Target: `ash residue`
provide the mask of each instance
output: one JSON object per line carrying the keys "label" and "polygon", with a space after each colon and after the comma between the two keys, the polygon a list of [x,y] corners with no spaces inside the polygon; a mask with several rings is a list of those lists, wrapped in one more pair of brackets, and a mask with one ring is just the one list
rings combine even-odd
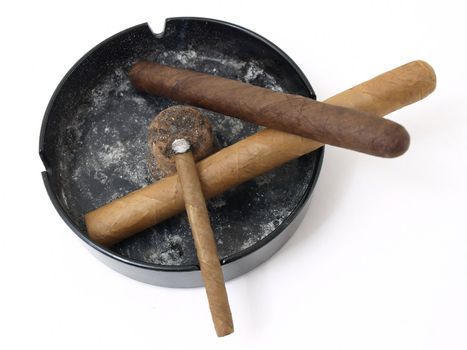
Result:
{"label": "ash residue", "polygon": [[[152,181],[147,164],[148,151],[147,140],[147,128],[154,116],[167,107],[177,104],[173,101],[137,92],[131,85],[126,74],[131,62],[124,68],[110,69],[97,78],[88,94],[81,96],[78,107],[65,122],[61,123],[56,146],[60,151],[60,159],[57,170],[59,174],[61,199],[70,216],[85,231],[82,219],[83,214],[145,185]],[[309,183],[316,163],[312,155],[289,163],[271,172],[228,191],[222,195],[209,201],[208,205],[220,255],[224,258],[254,245],[275,230],[293,211],[301,200]],[[192,238],[185,214],[180,214],[113,247],[114,251],[126,257],[150,263],[166,265],[190,265],[197,264]],[[191,49],[177,51],[156,50],[141,58],[219,75],[282,91],[278,78],[265,70],[261,63],[253,60],[243,61],[233,57],[197,52]],[[225,147],[259,130],[258,126],[209,111],[204,111],[212,123],[214,136],[219,147]]]}
{"label": "ash residue", "polygon": [[82,215],[82,207],[76,207],[78,203],[87,203],[85,210],[90,210],[122,195],[130,191],[147,185],[151,179],[146,162],[147,147],[146,138],[147,119],[154,113],[154,107],[149,100],[136,95],[122,69],[117,69],[111,74],[105,76],[83,100],[70,124],[67,125],[58,142],[62,147],[64,153],[59,166],[63,181],[63,199],[69,206],[74,215]]}

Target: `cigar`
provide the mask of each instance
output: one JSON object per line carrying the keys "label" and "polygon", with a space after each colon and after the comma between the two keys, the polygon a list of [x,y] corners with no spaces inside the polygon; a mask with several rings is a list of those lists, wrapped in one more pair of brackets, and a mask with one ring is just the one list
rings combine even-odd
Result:
{"label": "cigar", "polygon": [[233,322],[222,270],[217,252],[217,248],[210,222],[207,208],[199,179],[195,161],[188,142],[184,139],[178,139],[173,142],[174,158],[179,180],[182,190],[186,209],[195,244],[196,251],[213,321],[217,336],[222,337],[232,333],[234,330]]}
{"label": "cigar", "polygon": [[307,97],[279,92],[238,81],[185,69],[180,69],[152,62],[140,61],[133,66],[129,74],[130,80],[137,89],[157,95],[165,96],[178,101],[235,117],[257,124],[312,139],[323,143],[382,157],[395,157],[404,153],[409,148],[410,138],[406,130],[400,125],[394,122],[377,118],[371,113],[316,101]]}
{"label": "cigar", "polygon": [[[265,129],[222,150],[197,163],[198,170],[203,192],[206,198],[211,198],[235,186],[273,169],[289,161],[312,151],[322,146],[319,142],[292,134],[272,129]],[[175,215],[185,209],[177,173],[114,201],[85,215],[85,221],[90,238],[102,245],[109,246]],[[431,66],[422,61],[414,61],[378,76],[328,99],[326,103],[342,106],[373,114],[381,117],[396,110],[420,100],[430,94],[436,86],[436,76]]]}

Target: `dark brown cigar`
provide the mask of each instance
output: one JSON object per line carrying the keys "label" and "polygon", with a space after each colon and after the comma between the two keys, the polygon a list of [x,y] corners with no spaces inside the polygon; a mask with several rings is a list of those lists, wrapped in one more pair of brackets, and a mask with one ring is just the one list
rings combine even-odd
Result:
{"label": "dark brown cigar", "polygon": [[151,62],[142,61],[135,64],[130,72],[130,80],[137,89],[154,94],[171,98],[178,101],[246,120],[250,122],[299,135],[332,145],[382,157],[395,157],[401,155],[408,149],[410,138],[406,130],[400,125],[392,121],[378,118],[371,114],[352,109],[319,102],[302,96],[278,92],[233,80],[183,69],[179,69]]}

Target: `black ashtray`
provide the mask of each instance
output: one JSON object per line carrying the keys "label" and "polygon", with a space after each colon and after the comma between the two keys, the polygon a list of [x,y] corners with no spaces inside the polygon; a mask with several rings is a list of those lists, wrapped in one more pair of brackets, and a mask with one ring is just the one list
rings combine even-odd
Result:
{"label": "black ashtray", "polygon": [[[210,19],[194,18],[174,18],[166,20],[165,31],[155,35],[145,23],[120,32],[95,47],[74,65],[60,83],[50,101],[43,120],[40,139],[40,155],[46,169],[42,174],[49,196],[60,215],[70,227],[87,245],[92,253],[112,268],[134,279],[161,286],[178,287],[201,286],[202,282],[190,230],[185,212],[109,248],[101,247],[88,238],[83,220],[84,214],[112,200],[153,182],[147,164],[147,127],[152,118],[163,109],[176,104],[173,100],[137,92],[130,84],[126,73],[134,62],[143,59],[231,78],[272,89],[315,98],[314,92],[304,75],[292,60],[277,47],[257,34],[235,25]],[[231,279],[252,269],[270,257],[290,238],[303,217],[319,173],[324,151],[320,148],[281,167],[230,190],[209,201],[208,205],[226,280]],[[225,147],[258,131],[260,127],[237,119],[206,111],[212,122],[216,141],[219,147]]]}

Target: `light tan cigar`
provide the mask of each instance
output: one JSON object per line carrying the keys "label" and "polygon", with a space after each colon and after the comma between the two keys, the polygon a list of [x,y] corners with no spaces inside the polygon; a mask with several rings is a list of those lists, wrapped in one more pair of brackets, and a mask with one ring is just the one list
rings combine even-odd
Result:
{"label": "light tan cigar", "polygon": [[[323,145],[310,139],[271,129],[266,129],[225,148],[196,164],[205,198],[211,198],[237,185],[275,168],[293,159],[319,148]],[[183,197],[177,173],[114,201],[85,215],[85,220],[89,236],[98,243],[109,246],[175,215],[184,209]],[[422,99],[432,92],[436,85],[436,76],[431,66],[422,61],[414,61],[378,76],[326,100],[327,103],[352,108],[382,116]]]}
{"label": "light tan cigar", "polygon": [[174,143],[173,149],[175,153],[174,158],[177,171],[183,194],[186,209],[195,245],[196,252],[200,266],[201,273],[205,287],[211,313],[217,336],[222,337],[234,332],[233,322],[226,289],[222,270],[217,252],[217,248],[210,222],[204,196],[201,187],[194,158],[187,141],[183,139],[176,139]]}

